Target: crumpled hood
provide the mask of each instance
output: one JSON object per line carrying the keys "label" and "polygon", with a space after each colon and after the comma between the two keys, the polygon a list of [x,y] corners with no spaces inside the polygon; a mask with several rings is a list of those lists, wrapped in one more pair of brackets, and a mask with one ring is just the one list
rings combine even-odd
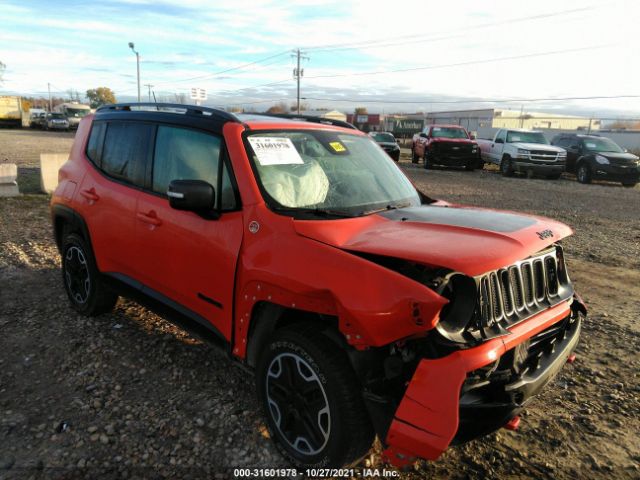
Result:
{"label": "crumpled hood", "polygon": [[568,226],[546,218],[516,213],[447,204],[443,205],[428,205],[392,210],[362,217],[336,220],[294,220],[294,228],[298,234],[347,251],[394,257],[427,265],[443,267],[474,276],[506,266],[528,257],[572,233]]}

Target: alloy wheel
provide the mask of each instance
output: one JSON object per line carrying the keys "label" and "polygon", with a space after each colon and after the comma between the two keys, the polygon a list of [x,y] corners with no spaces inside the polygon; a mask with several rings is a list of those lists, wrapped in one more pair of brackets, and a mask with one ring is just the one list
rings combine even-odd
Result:
{"label": "alloy wheel", "polygon": [[269,412],[277,429],[289,446],[302,455],[315,455],[324,449],[329,439],[331,419],[329,405],[326,393],[320,379],[309,363],[297,354],[287,352],[277,355],[271,362],[267,370],[266,389],[266,397],[269,408]]}
{"label": "alloy wheel", "polygon": [[72,297],[77,303],[82,304],[87,302],[89,295],[91,284],[90,274],[85,254],[81,249],[75,246],[71,246],[66,250],[64,265],[64,274],[67,285]]}

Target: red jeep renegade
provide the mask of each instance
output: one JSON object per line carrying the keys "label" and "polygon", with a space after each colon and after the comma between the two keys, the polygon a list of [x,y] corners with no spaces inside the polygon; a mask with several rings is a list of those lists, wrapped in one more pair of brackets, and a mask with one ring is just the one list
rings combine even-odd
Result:
{"label": "red jeep renegade", "polygon": [[349,465],[363,457],[377,434],[391,463],[402,466],[416,458],[436,459],[450,444],[464,442],[504,426],[557,374],[576,346],[586,309],[572,288],[559,240],[572,232],[564,224],[533,216],[454,205],[431,199],[417,190],[375,141],[345,123],[309,117],[236,115],[209,108],[166,104],[107,105],[81,121],[69,161],[61,168],[51,207],[55,236],[62,258],[62,279],[72,307],[85,316],[110,312],[120,295],[131,297],[199,336],[222,346],[232,359],[255,371],[257,390],[272,437],[289,462],[304,467]]}

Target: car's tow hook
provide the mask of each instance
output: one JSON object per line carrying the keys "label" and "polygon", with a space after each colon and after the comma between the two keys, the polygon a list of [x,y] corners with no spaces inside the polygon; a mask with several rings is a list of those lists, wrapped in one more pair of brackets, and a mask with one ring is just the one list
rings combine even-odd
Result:
{"label": "car's tow hook", "polygon": [[517,415],[512,418],[505,424],[503,428],[513,431],[517,431],[519,427],[521,419],[521,417]]}

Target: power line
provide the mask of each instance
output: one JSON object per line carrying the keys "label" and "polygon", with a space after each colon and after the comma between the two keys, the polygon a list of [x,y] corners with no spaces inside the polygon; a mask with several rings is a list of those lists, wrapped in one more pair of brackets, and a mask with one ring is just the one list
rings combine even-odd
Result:
{"label": "power line", "polygon": [[[416,40],[422,37],[429,37],[433,33],[427,34],[423,33],[421,34],[405,35],[388,38],[381,40],[373,40],[349,43],[306,47],[306,49],[315,53],[342,50],[377,48],[385,46],[391,46],[402,45],[406,43],[415,43],[422,40]],[[453,31],[468,31],[488,28],[505,24],[509,24],[532,21],[559,16],[569,15],[582,12],[593,10],[600,7],[592,6],[584,7],[524,17],[519,17],[493,22],[484,23],[460,28]],[[425,40],[440,40],[459,37],[465,35],[455,35],[451,36],[428,38]],[[387,43],[390,42],[396,42],[403,39],[403,42],[395,43]],[[405,42],[404,39],[414,39]]]}
{"label": "power line", "polygon": [[216,72],[199,76],[189,78],[166,82],[162,82],[157,85],[162,85],[178,83],[189,81],[198,80],[211,77],[225,73],[242,69],[278,57],[289,54],[289,51],[285,51],[277,54],[254,61],[234,67]]}
{"label": "power line", "polygon": [[615,46],[615,44],[607,44],[605,45],[593,46],[543,52],[486,59],[478,60],[472,60],[463,62],[406,68],[390,70],[383,70],[364,72],[357,72],[341,74],[323,75],[309,76],[308,79],[323,78],[332,78],[354,76],[363,76],[392,73],[400,73],[414,71],[428,70],[480,64],[528,58],[540,57],[554,55],[605,48]]}
{"label": "power line", "polygon": [[609,96],[603,95],[601,96],[587,96],[565,97],[531,98],[505,99],[460,100],[442,101],[436,101],[428,99],[408,100],[377,100],[357,99],[333,98],[302,97],[303,100],[340,102],[355,103],[371,103],[394,104],[460,104],[483,103],[500,103],[523,102],[552,101],[581,100],[608,99],[640,98],[640,95],[617,95]]}

